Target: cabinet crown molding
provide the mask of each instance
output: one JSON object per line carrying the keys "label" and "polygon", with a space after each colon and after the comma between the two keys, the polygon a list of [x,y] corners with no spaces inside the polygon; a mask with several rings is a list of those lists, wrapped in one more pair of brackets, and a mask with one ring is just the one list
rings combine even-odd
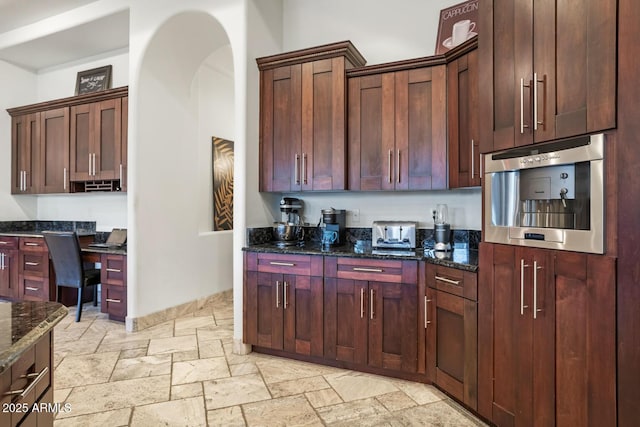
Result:
{"label": "cabinet crown molding", "polygon": [[343,41],[334,43],[269,56],[256,58],[257,65],[260,71],[269,69],[298,64],[325,59],[343,56],[356,67],[360,67],[366,65],[366,60],[350,41]]}
{"label": "cabinet crown molding", "polygon": [[128,86],[125,86],[98,92],[69,97],[12,108],[6,110],[12,117],[43,111],[56,108],[68,107],[76,105],[122,97],[128,95]]}

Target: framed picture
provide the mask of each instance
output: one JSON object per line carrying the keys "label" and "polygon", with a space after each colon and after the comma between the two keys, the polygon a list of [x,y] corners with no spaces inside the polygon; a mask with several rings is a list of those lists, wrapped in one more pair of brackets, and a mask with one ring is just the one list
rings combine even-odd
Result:
{"label": "framed picture", "polygon": [[227,230],[233,230],[233,224],[234,168],[234,142],[213,136],[212,138],[213,160],[213,227],[214,231]]}
{"label": "framed picture", "polygon": [[478,6],[479,0],[468,0],[466,2],[441,10],[436,43],[436,54],[442,54],[472,38],[478,34],[478,29],[477,25],[478,19]]}
{"label": "framed picture", "polygon": [[111,87],[111,83],[112,65],[109,65],[89,70],[83,71],[77,73],[75,94],[78,95],[100,91],[112,88]]}

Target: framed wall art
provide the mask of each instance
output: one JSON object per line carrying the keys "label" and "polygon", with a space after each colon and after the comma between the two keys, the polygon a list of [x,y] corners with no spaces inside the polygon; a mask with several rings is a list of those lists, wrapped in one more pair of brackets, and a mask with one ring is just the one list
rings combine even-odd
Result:
{"label": "framed wall art", "polygon": [[445,9],[441,10],[436,43],[436,54],[442,54],[472,38],[478,34],[478,29],[477,25],[478,19],[478,6],[479,0],[470,0]]}
{"label": "framed wall art", "polygon": [[112,88],[111,87],[111,83],[112,65],[109,65],[79,72],[77,74],[75,94],[78,95],[100,91]]}
{"label": "framed wall art", "polygon": [[212,138],[213,156],[213,231],[228,230],[233,230],[233,197],[234,181],[233,177],[234,173],[234,142],[213,136]]}

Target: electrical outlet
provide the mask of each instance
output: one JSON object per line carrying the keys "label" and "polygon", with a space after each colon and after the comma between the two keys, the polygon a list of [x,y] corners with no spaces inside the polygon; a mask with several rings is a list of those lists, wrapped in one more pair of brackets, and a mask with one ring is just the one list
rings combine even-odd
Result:
{"label": "electrical outlet", "polygon": [[360,210],[358,209],[354,209],[350,212],[352,212],[352,222],[355,223],[359,223],[360,221]]}

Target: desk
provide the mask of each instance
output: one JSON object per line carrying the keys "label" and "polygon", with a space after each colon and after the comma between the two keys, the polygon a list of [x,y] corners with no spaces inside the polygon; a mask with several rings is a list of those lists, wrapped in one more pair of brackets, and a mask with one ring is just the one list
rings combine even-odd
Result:
{"label": "desk", "polygon": [[81,249],[83,260],[88,263],[95,263],[99,262],[101,265],[101,311],[108,314],[110,320],[124,321],[127,313],[127,264],[126,249],[118,249],[92,248],[84,246]]}

